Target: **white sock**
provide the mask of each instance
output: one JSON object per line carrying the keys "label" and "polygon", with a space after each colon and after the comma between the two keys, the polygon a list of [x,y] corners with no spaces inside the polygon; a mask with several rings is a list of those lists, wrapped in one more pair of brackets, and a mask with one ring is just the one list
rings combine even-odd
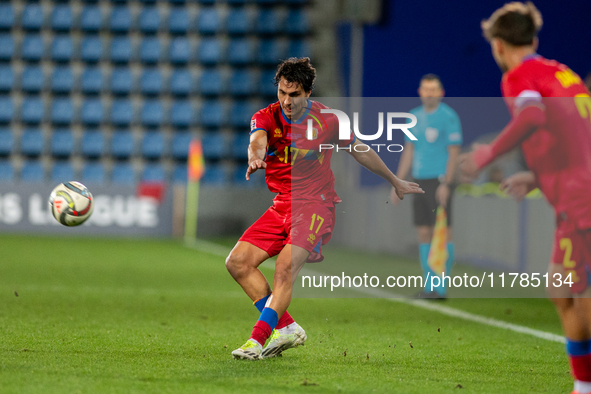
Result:
{"label": "white sock", "polygon": [[296,322],[294,322],[280,329],[278,329],[276,330],[282,334],[291,334],[295,333],[296,329],[298,325]]}
{"label": "white sock", "polygon": [[575,380],[574,385],[574,390],[581,394],[590,394],[591,392],[591,382],[587,382],[583,381]]}

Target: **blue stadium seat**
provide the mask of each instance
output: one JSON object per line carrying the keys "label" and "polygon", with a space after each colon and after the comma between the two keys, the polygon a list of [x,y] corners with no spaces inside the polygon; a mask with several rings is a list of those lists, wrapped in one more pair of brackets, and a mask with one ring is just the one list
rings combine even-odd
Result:
{"label": "blue stadium seat", "polygon": [[199,5],[200,4],[207,5],[212,5],[216,3],[216,0],[198,0]]}
{"label": "blue stadium seat", "polygon": [[263,72],[261,76],[260,87],[260,91],[262,95],[269,96],[277,96],[277,86],[274,85],[274,80],[276,72],[274,69],[270,69]]}
{"label": "blue stadium seat", "polygon": [[43,101],[40,97],[28,97],[23,100],[21,111],[21,121],[28,124],[37,124],[44,120],[45,116],[45,105]]}
{"label": "blue stadium seat", "polygon": [[258,62],[264,65],[274,65],[278,64],[280,60],[285,58],[286,53],[286,49],[284,45],[278,40],[263,40],[260,44],[259,48],[258,57]]}
{"label": "blue stadium seat", "polygon": [[111,106],[111,115],[110,119],[112,124],[119,126],[126,126],[133,122],[135,118],[135,113],[132,102],[130,100],[118,99],[114,100]]}
{"label": "blue stadium seat", "polygon": [[130,163],[124,162],[116,163],[113,168],[112,175],[112,182],[116,184],[133,184],[136,180],[136,173],[133,167]]}
{"label": "blue stadium seat", "polygon": [[193,139],[191,133],[187,131],[176,131],[172,137],[171,152],[173,159],[183,161],[187,160],[188,156],[189,147],[192,140]]}
{"label": "blue stadium seat", "polygon": [[42,68],[39,66],[26,66],[21,76],[21,89],[25,92],[30,93],[34,93],[38,92],[43,89],[45,77]]}
{"label": "blue stadium seat", "polygon": [[51,82],[51,89],[53,93],[69,93],[73,90],[74,82],[74,77],[71,67],[56,67],[53,71]]}
{"label": "blue stadium seat", "polygon": [[200,34],[205,35],[212,35],[217,33],[221,30],[222,24],[221,18],[217,8],[212,7],[210,8],[203,8],[201,9],[197,18],[197,30]]}
{"label": "blue stadium seat", "polygon": [[231,75],[229,84],[230,90],[231,95],[236,96],[247,96],[256,95],[258,88],[258,80],[254,71],[238,69],[233,71]]}
{"label": "blue stadium seat", "polygon": [[51,47],[51,60],[58,62],[68,62],[73,58],[74,52],[72,38],[68,35],[54,37]]}
{"label": "blue stadium seat", "polygon": [[226,22],[226,28],[227,32],[231,35],[245,35],[251,32],[253,24],[253,14],[249,12],[243,8],[230,9]]}
{"label": "blue stadium seat", "polygon": [[124,67],[122,68],[116,68],[112,70],[110,88],[113,94],[118,95],[125,95],[130,94],[133,88],[133,74],[129,68]]}
{"label": "blue stadium seat", "polygon": [[0,97],[0,123],[7,123],[11,122],[14,116],[14,104],[11,98],[9,97]]}
{"label": "blue stadium seat", "polygon": [[156,0],[140,0],[141,3],[148,4],[154,4],[158,1]]}
{"label": "blue stadium seat", "polygon": [[0,4],[0,30],[9,30],[13,27],[15,20],[15,13],[13,8],[11,4]]}
{"label": "blue stadium seat", "polygon": [[127,131],[114,131],[111,141],[111,147],[110,151],[112,156],[119,159],[126,159],[133,155],[135,151],[135,141],[131,132]]}
{"label": "blue stadium seat", "polygon": [[14,136],[8,127],[4,127],[0,129],[0,156],[3,157],[10,155],[12,153],[14,145]]}
{"label": "blue stadium seat", "polygon": [[283,16],[285,15],[272,8],[270,9],[264,9],[260,11],[256,21],[257,27],[257,33],[264,35],[272,35],[274,36],[283,32],[284,19]]}
{"label": "blue stadium seat", "polygon": [[55,98],[52,100],[51,111],[51,122],[54,124],[69,124],[73,122],[75,113],[73,101],[69,98]]}
{"label": "blue stadium seat", "polygon": [[90,63],[97,63],[102,59],[103,55],[103,43],[98,36],[90,36],[82,38],[82,43],[80,51],[80,58],[83,62]]}
{"label": "blue stadium seat", "polygon": [[26,61],[39,61],[43,58],[45,51],[44,42],[40,35],[29,35],[24,38],[22,45],[21,53],[21,57]]}
{"label": "blue stadium seat", "polygon": [[40,4],[36,3],[26,5],[23,11],[21,19],[21,24],[23,29],[29,31],[36,31],[40,30],[43,25],[44,19],[43,9]]}
{"label": "blue stadium seat", "polygon": [[173,71],[170,80],[170,91],[172,95],[179,96],[186,96],[193,92],[193,78],[191,72],[187,69],[178,69]]}
{"label": "blue stadium seat", "polygon": [[191,126],[194,122],[194,111],[190,101],[186,100],[182,100],[173,102],[171,109],[171,124],[176,127],[185,128]]}
{"label": "blue stadium seat", "polygon": [[37,160],[28,160],[24,162],[22,167],[20,176],[20,180],[24,182],[40,182],[44,181],[45,177],[45,170],[41,162]]}
{"label": "blue stadium seat", "polygon": [[157,95],[161,93],[163,89],[163,77],[161,72],[159,68],[152,68],[150,69],[144,69],[144,70],[140,78],[140,90],[142,94],[147,95]]}
{"label": "blue stadium seat", "polygon": [[83,8],[80,18],[80,27],[83,32],[90,32],[94,33],[99,32],[103,25],[104,18],[99,6],[92,6],[87,6]]}
{"label": "blue stadium seat", "polygon": [[189,14],[187,10],[183,7],[179,8],[173,8],[170,12],[169,16],[168,29],[171,34],[186,34],[189,30]]}
{"label": "blue stadium seat", "polygon": [[223,61],[223,51],[221,41],[217,38],[203,38],[199,46],[198,53],[198,60],[203,64],[210,65],[214,65]]}
{"label": "blue stadium seat", "polygon": [[235,7],[237,7],[245,5],[249,0],[227,0],[227,2],[230,6]]}
{"label": "blue stadium seat", "polygon": [[129,31],[131,27],[132,21],[132,17],[130,9],[125,6],[115,6],[112,10],[110,17],[110,22],[109,26],[111,31],[117,33],[125,33]]}
{"label": "blue stadium seat", "polygon": [[80,80],[80,86],[82,93],[87,94],[98,94],[102,92],[103,86],[103,75],[102,71],[100,67],[90,67],[92,68],[87,68],[82,72]]}
{"label": "blue stadium seat", "polygon": [[290,10],[287,16],[286,24],[285,25],[286,33],[292,36],[295,35],[304,35],[310,33],[310,23],[308,15],[304,10],[298,9]]}
{"label": "blue stadium seat", "polygon": [[95,130],[88,130],[83,133],[81,141],[81,152],[84,157],[91,158],[97,158],[103,155],[105,148],[105,140],[104,135],[101,131]]}
{"label": "blue stadium seat", "polygon": [[213,128],[217,128],[221,127],[226,124],[227,116],[227,111],[223,104],[218,101],[211,100],[204,103],[201,109],[200,114],[200,123],[205,127]]}
{"label": "blue stadium seat", "polygon": [[97,36],[87,36],[82,39],[80,55],[81,60],[88,63],[94,63],[98,62],[102,59],[103,53],[103,43],[101,39]]}
{"label": "blue stadium seat", "polygon": [[246,101],[238,101],[233,104],[231,111],[230,120],[231,126],[242,129],[249,129],[250,121],[253,115],[260,109],[260,105],[256,105],[255,103],[251,103]]}
{"label": "blue stadium seat", "polygon": [[202,95],[211,96],[219,95],[223,93],[224,89],[224,83],[222,73],[217,69],[210,69],[203,72],[200,78],[199,90]]}
{"label": "blue stadium seat", "polygon": [[8,160],[0,160],[0,182],[9,182],[14,181],[15,177],[15,174],[14,167],[10,161]]}
{"label": "blue stadium seat", "polygon": [[51,178],[52,182],[56,183],[65,182],[71,181],[76,179],[75,171],[73,166],[71,162],[67,161],[56,161],[53,165],[51,171]]}
{"label": "blue stadium seat", "polygon": [[142,125],[149,127],[157,127],[161,126],[164,122],[164,108],[162,102],[159,100],[145,100],[142,106],[141,113],[141,121]]}
{"label": "blue stadium seat", "polygon": [[205,168],[205,172],[203,177],[201,180],[202,184],[209,186],[224,187],[228,185],[228,178],[227,173],[221,165],[217,164],[212,164],[208,163]]}
{"label": "blue stadium seat", "polygon": [[141,43],[140,46],[139,58],[142,63],[151,64],[157,63],[160,60],[162,51],[161,44],[158,38],[152,37],[144,38]]}
{"label": "blue stadium seat", "polygon": [[175,37],[171,42],[169,49],[169,59],[172,64],[184,64],[188,63],[191,58],[191,46],[189,40],[185,37]]}
{"label": "blue stadium seat", "polygon": [[13,89],[15,80],[14,73],[11,66],[7,65],[0,65],[0,92],[8,92]]}
{"label": "blue stadium seat", "polygon": [[158,9],[155,7],[144,7],[139,16],[139,28],[142,33],[152,34],[157,32],[160,27],[160,15]]}
{"label": "blue stadium seat", "polygon": [[143,157],[147,159],[159,159],[164,155],[165,151],[165,141],[164,134],[159,132],[153,131],[145,132],[142,140],[141,149]]}
{"label": "blue stadium seat", "polygon": [[205,134],[202,139],[203,154],[205,159],[210,160],[218,160],[226,156],[228,149],[227,150],[228,145],[227,142],[222,134],[217,132],[210,132]]}
{"label": "blue stadium seat", "polygon": [[232,155],[235,159],[242,160],[248,160],[248,152],[247,152],[250,141],[250,135],[246,132],[239,132],[237,136],[233,141],[232,146]]}
{"label": "blue stadium seat", "polygon": [[158,163],[147,163],[144,167],[142,174],[142,182],[164,182],[166,179],[166,172],[162,164]]}
{"label": "blue stadium seat", "polygon": [[104,184],[106,181],[106,171],[103,163],[99,162],[87,162],[82,169],[81,181],[85,184]]}
{"label": "blue stadium seat", "polygon": [[311,47],[308,41],[302,40],[295,40],[289,42],[288,53],[288,57],[311,57]]}
{"label": "blue stadium seat", "polygon": [[186,0],[169,0],[169,2],[173,5],[182,5],[186,3]]}
{"label": "blue stadium seat", "polygon": [[73,133],[67,129],[54,129],[51,135],[51,139],[50,143],[51,149],[51,154],[55,157],[69,157],[73,154],[75,141]]}
{"label": "blue stadium seat", "polygon": [[41,130],[37,129],[25,129],[22,134],[21,137],[20,149],[22,154],[28,157],[35,157],[40,156],[44,149],[45,145],[45,137]]}
{"label": "blue stadium seat", "polygon": [[130,38],[126,37],[114,37],[111,42],[111,51],[110,58],[113,63],[127,63],[131,60],[132,54],[132,44]]}
{"label": "blue stadium seat", "polygon": [[238,38],[230,41],[228,53],[228,62],[232,65],[238,66],[242,66],[247,65],[253,62],[255,58],[255,42],[252,40],[244,38]]}
{"label": "blue stadium seat", "polygon": [[277,4],[280,0],[256,0],[256,3],[261,6],[266,7],[264,6],[269,6]]}
{"label": "blue stadium seat", "polygon": [[102,101],[98,98],[91,98],[84,101],[82,105],[81,116],[81,120],[82,124],[87,125],[98,125],[102,123],[104,119],[104,110]]}
{"label": "blue stadium seat", "polygon": [[183,163],[178,163],[174,166],[173,171],[173,175],[172,179],[174,183],[187,183],[188,178],[187,175],[188,171],[187,166],[187,164]]}
{"label": "blue stadium seat", "polygon": [[53,8],[51,18],[51,26],[52,30],[57,31],[63,32],[68,31],[72,28],[73,20],[72,10],[69,5],[55,5]]}
{"label": "blue stadium seat", "polygon": [[290,6],[301,6],[307,3],[309,1],[307,0],[283,0]]}
{"label": "blue stadium seat", "polygon": [[232,172],[232,184],[239,187],[246,188],[253,188],[257,186],[261,182],[257,182],[258,178],[261,174],[259,173],[251,174],[250,176],[250,180],[246,180],[245,176],[246,172],[245,166],[237,166]]}
{"label": "blue stadium seat", "polygon": [[15,49],[15,45],[14,40],[11,34],[0,34],[0,60],[7,61],[11,61],[14,56]]}

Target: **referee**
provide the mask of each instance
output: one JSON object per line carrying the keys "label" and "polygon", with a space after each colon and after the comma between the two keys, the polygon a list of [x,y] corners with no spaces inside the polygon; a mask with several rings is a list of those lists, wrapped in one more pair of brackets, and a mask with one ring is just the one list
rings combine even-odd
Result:
{"label": "referee", "polygon": [[[456,112],[441,100],[445,92],[440,78],[434,74],[427,74],[421,78],[418,91],[422,105],[409,111],[417,117],[417,123],[412,132],[418,140],[414,141],[406,138],[404,149],[398,167],[397,176],[402,179],[406,179],[412,167],[412,176],[421,186],[426,193],[413,195],[413,218],[417,231],[420,260],[424,277],[435,275],[427,263],[436,216],[436,210],[439,204],[447,210],[448,226],[452,225],[451,200],[453,189],[453,179],[463,138],[460,120]],[[448,276],[454,260],[454,247],[451,229],[448,227],[448,258],[444,271]],[[423,290],[417,297],[424,298],[446,299],[446,290],[443,285],[430,292]],[[393,189],[390,198],[395,205],[400,202]]]}

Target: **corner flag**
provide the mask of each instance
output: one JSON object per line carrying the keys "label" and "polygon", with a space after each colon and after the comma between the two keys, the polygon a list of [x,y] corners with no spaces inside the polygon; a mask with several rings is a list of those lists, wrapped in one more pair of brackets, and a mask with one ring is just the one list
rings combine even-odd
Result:
{"label": "corner flag", "polygon": [[446,263],[448,259],[447,236],[447,215],[445,210],[442,206],[438,206],[436,214],[436,221],[427,262],[429,267],[438,275],[442,274],[445,268]]}

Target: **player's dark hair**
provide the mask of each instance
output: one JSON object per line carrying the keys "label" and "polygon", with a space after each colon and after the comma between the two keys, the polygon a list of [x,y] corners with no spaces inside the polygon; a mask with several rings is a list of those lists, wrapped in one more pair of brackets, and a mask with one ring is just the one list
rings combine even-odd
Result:
{"label": "player's dark hair", "polygon": [[519,2],[506,3],[502,8],[495,11],[489,19],[482,21],[481,25],[484,37],[489,41],[495,38],[500,39],[514,46],[527,46],[532,45],[543,23],[541,14],[532,2],[523,3]]}
{"label": "player's dark hair", "polygon": [[435,74],[431,73],[428,73],[423,76],[420,81],[420,85],[423,81],[437,81],[442,89],[443,89],[443,85],[441,80],[439,76]]}
{"label": "player's dark hair", "polygon": [[292,57],[279,64],[274,80],[274,84],[278,87],[281,78],[285,78],[286,81],[290,83],[296,83],[302,86],[305,92],[311,92],[314,87],[316,78],[316,70],[312,65],[309,58],[307,57],[300,58]]}

